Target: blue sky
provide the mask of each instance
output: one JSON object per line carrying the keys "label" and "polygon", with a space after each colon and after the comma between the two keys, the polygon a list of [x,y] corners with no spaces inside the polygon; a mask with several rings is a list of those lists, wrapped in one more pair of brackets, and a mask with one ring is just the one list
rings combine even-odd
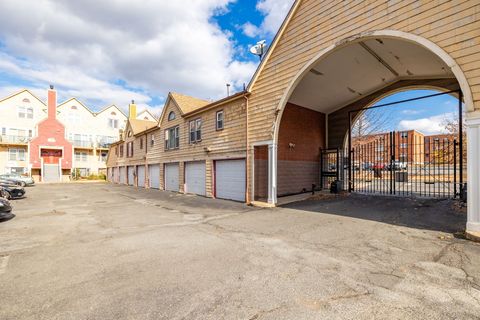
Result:
{"label": "blue sky", "polygon": [[[0,96],[4,97],[22,88],[28,88],[43,99],[48,84],[54,84],[59,93],[60,100],[77,97],[94,111],[113,103],[125,109],[130,100],[134,99],[140,106],[159,114],[169,91],[175,91],[211,100],[223,97],[226,93],[225,83],[231,83],[234,91],[241,90],[244,83],[248,83],[259,62],[257,57],[249,53],[250,46],[263,39],[270,43],[294,0],[201,0],[189,1],[188,7],[181,1],[150,1],[90,0],[61,2],[52,0],[2,0],[0,7]],[[451,97],[445,96],[426,101],[414,102],[403,106],[399,112],[392,112],[392,128],[396,129],[419,126],[425,130],[438,127],[439,115],[452,112],[451,103],[456,104]],[[419,91],[396,94],[386,99],[402,99],[426,93]]]}

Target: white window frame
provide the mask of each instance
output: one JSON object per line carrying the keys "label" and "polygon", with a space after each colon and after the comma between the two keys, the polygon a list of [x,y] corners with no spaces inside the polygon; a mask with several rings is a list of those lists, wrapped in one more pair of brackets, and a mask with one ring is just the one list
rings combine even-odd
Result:
{"label": "white window frame", "polygon": [[[9,161],[25,161],[26,159],[26,150],[21,148],[9,148],[8,151],[8,157]],[[12,155],[14,155],[14,158],[12,158]]]}
{"label": "white window frame", "polygon": [[193,120],[192,119],[189,123],[189,141],[191,144],[201,142],[202,138],[202,132],[201,134],[202,126],[202,120],[203,119],[200,118]]}
{"label": "white window frame", "polygon": [[179,127],[178,125],[167,129],[165,129],[165,144],[164,146],[165,150],[170,150],[179,149],[180,145],[179,136]]}
{"label": "white window frame", "polygon": [[[220,110],[216,112],[216,129],[217,131],[225,129],[224,128],[224,111],[222,110]],[[221,119],[218,118],[222,117],[221,118]]]}
{"label": "white window frame", "polygon": [[34,112],[33,107],[29,106],[18,106],[17,110],[17,114],[18,118],[23,119],[33,119],[34,117]]}

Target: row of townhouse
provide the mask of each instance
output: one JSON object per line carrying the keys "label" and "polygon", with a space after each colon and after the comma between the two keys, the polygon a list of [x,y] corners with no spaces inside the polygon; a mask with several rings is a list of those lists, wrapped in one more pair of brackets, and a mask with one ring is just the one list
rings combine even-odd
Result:
{"label": "row of townhouse", "polygon": [[113,182],[142,187],[196,194],[211,197],[241,201],[246,201],[246,109],[247,101],[245,91],[215,102],[211,102],[175,93],[169,93],[161,116],[158,122],[144,121],[133,118],[128,120],[122,139],[111,146],[107,162],[108,170],[108,179]]}
{"label": "row of townhouse", "polygon": [[[106,161],[109,145],[118,140],[120,133],[124,129],[127,117],[117,106],[113,105],[108,106],[98,112],[93,112],[78,99],[71,98],[57,106],[55,90],[49,90],[49,97],[53,100],[46,103],[28,90],[22,90],[0,100],[0,174],[11,173],[31,174],[38,181],[42,181],[44,168],[41,160],[34,160],[38,155],[31,154],[33,149],[32,141],[36,139],[42,141],[46,140],[53,149],[57,150],[71,148],[72,158],[67,167],[61,169],[60,180],[67,180],[72,173],[84,175],[106,171]],[[58,122],[62,137],[66,142],[62,144],[57,141],[53,142],[49,128],[42,133],[41,124],[49,121],[49,107],[53,108],[51,115]],[[147,110],[137,116],[142,119],[154,120],[155,119]],[[40,158],[44,157],[40,153]]]}

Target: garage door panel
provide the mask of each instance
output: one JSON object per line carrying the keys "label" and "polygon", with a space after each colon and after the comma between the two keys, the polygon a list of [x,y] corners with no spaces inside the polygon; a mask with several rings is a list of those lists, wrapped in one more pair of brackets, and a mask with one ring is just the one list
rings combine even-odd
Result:
{"label": "garage door panel", "polygon": [[120,180],[119,180],[121,184],[125,184],[126,182],[126,167],[120,167]]}
{"label": "garage door panel", "polygon": [[127,184],[133,186],[134,184],[134,167],[132,166],[128,166],[127,169],[128,179]]}
{"label": "garage door panel", "polygon": [[218,198],[245,202],[246,175],[245,174],[245,160],[220,160],[215,162],[215,178],[216,182],[215,186],[217,199]]}
{"label": "garage door panel", "polygon": [[137,182],[138,187],[144,188],[145,186],[145,166],[141,165],[143,166],[137,166],[137,178],[138,184]]}
{"label": "garage door panel", "polygon": [[205,162],[187,162],[185,165],[185,178],[186,192],[189,193],[205,196],[206,194],[206,177]]}
{"label": "garage door panel", "polygon": [[179,190],[179,167],[178,163],[168,163],[170,164],[165,164],[165,189],[169,191],[174,191],[178,192]]}
{"label": "garage door panel", "polygon": [[149,165],[149,174],[150,188],[159,189],[160,189],[160,166],[159,164],[155,164],[153,165]]}

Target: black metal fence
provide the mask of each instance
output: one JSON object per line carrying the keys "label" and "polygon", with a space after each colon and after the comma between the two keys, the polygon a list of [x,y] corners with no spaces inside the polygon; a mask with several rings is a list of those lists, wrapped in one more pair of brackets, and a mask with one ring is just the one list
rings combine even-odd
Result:
{"label": "black metal fence", "polygon": [[351,158],[348,165],[349,179],[348,189],[352,192],[383,194],[405,196],[433,197],[442,198],[454,198],[460,194],[461,180],[459,173],[461,166],[457,142],[453,136],[431,137],[415,136],[415,130],[405,132],[393,132],[352,139]]}

